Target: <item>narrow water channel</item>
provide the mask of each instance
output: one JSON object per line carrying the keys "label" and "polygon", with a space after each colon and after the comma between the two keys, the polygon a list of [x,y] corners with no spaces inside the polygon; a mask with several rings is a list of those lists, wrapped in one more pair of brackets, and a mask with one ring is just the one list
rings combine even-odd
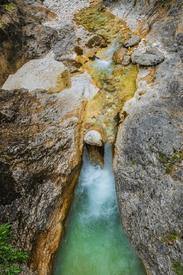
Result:
{"label": "narrow water channel", "polygon": [[59,250],[55,258],[53,273],[55,275],[145,275],[146,273],[141,261],[135,253],[131,245],[127,239],[122,229],[120,221],[119,213],[116,196],[114,175],[112,169],[112,145],[105,145],[104,160],[104,167],[102,167],[92,164],[85,148],[84,151],[83,164],[79,179],[78,186],[75,195],[75,200],[71,210],[68,226],[66,233]]}

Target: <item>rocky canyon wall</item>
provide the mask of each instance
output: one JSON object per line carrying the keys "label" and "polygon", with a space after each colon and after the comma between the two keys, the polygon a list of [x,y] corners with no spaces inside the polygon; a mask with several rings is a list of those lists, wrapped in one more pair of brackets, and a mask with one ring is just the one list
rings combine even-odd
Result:
{"label": "rocky canyon wall", "polygon": [[177,263],[183,266],[183,241],[182,237],[183,213],[183,175],[183,88],[183,9],[181,1],[166,1],[162,7],[162,1],[107,1],[106,4],[113,13],[126,20],[129,26],[144,35],[148,44],[139,45],[139,49],[153,45],[162,50],[166,57],[165,61],[157,66],[150,67],[138,66],[139,72],[137,79],[137,89],[134,98],[125,103],[122,113],[126,112],[126,118],[119,128],[115,146],[115,154],[113,167],[115,174],[117,194],[122,224],[128,238],[145,265],[148,274],[175,274],[172,267]]}
{"label": "rocky canyon wall", "polygon": [[[89,56],[95,60],[97,51],[108,44],[102,36],[96,34],[94,29],[90,31],[72,21],[74,13],[87,6],[86,1],[80,1],[80,5],[73,0],[73,10],[69,9],[69,1],[49,1],[15,0],[11,6],[9,1],[0,1],[0,63],[1,67],[0,86],[5,83],[0,92],[0,219],[1,223],[11,222],[14,234],[16,247],[29,253],[29,260],[22,275],[47,275],[51,273],[53,258],[64,230],[64,222],[72,200],[74,187],[80,170],[83,145],[83,135],[96,119],[94,108],[97,96],[91,105],[92,118],[84,119],[87,102],[95,96],[99,90],[94,83],[91,76],[82,68]],[[157,66],[138,66],[139,71],[136,82],[137,89],[133,98],[126,102],[115,125],[119,123],[118,133],[116,138],[113,168],[115,173],[117,195],[121,218],[125,233],[146,267],[147,274],[157,275],[174,274],[172,267],[175,263],[183,263],[183,241],[182,237],[183,211],[182,201],[183,197],[183,96],[183,7],[181,1],[166,1],[162,7],[162,1],[111,1],[105,0],[103,4],[103,10],[107,9],[127,22],[128,27],[142,38],[140,45],[135,47],[142,53],[152,46],[164,53],[165,61]],[[111,20],[115,21],[115,17],[111,15]],[[108,106],[108,99],[104,110]]]}

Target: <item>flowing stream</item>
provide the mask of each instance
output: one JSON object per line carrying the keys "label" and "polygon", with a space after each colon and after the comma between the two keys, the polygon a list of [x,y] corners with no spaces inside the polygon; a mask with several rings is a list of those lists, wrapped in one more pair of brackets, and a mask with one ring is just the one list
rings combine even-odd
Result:
{"label": "flowing stream", "polygon": [[146,273],[142,264],[125,235],[121,226],[115,188],[115,184],[114,175],[112,169],[112,144],[105,145],[104,160],[104,167],[102,168],[92,163],[85,147],[84,150],[83,165],[80,175],[77,189],[75,195],[75,199],[70,214],[67,231],[54,261],[54,275],[145,275]]}

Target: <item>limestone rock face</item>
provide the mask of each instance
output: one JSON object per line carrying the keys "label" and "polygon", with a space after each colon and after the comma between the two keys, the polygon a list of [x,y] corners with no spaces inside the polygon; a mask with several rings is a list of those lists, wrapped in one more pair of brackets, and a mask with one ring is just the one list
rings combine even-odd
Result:
{"label": "limestone rock face", "polygon": [[84,140],[87,144],[95,146],[103,146],[102,136],[101,135],[99,132],[95,130],[90,130],[92,131],[88,131],[84,138]]}
{"label": "limestone rock face", "polygon": [[138,45],[141,40],[139,36],[137,35],[133,35],[130,39],[124,42],[123,44],[126,48],[131,47]]}
{"label": "limestone rock face", "polygon": [[60,62],[54,60],[54,55],[50,52],[46,57],[42,59],[32,60],[22,66],[14,75],[10,75],[4,84],[2,88],[5,89],[19,89],[24,88],[30,91],[37,89],[41,89],[45,90],[50,93],[58,93],[67,88],[70,88],[71,84],[70,76],[68,71],[66,67]]}
{"label": "limestone rock face", "polygon": [[[119,0],[121,1],[104,0],[110,11],[127,21],[128,26],[133,30],[139,27],[141,33],[147,34],[146,39],[151,45],[163,50],[166,54],[166,60],[155,67],[139,66],[139,72],[136,83],[137,90],[133,98],[126,102],[121,112],[122,122],[118,129],[113,166],[115,176],[117,196],[122,225],[126,235],[145,266],[148,275],[174,275],[173,265],[180,262],[183,267],[183,241],[182,237],[183,211],[182,205],[183,191],[182,177],[183,171],[183,161],[181,153],[183,149],[183,100],[182,96],[183,86],[183,74],[182,65],[183,57],[181,44],[183,28],[182,22],[183,12],[181,1],[171,2],[170,7],[166,6],[167,10],[161,13],[161,2],[158,6],[156,1],[146,2],[142,0],[135,1]],[[148,45],[142,42],[137,48],[141,50]]]}
{"label": "limestone rock face", "polygon": [[145,66],[153,66],[158,64],[164,61],[165,57],[163,53],[158,50],[157,48],[153,47],[148,49],[147,49],[145,53],[140,52],[139,50],[135,50],[132,55],[131,57],[133,65],[134,64],[138,63],[137,64]]}
{"label": "limestone rock face", "polygon": [[121,49],[115,51],[113,55],[113,60],[116,64],[117,63],[123,62],[122,61],[126,53],[126,49],[122,47],[123,48],[119,48]]}
{"label": "limestone rock face", "polygon": [[[6,90],[0,90],[0,130],[1,134],[0,149],[0,223],[12,222],[14,231],[16,248],[29,252],[30,269],[36,274],[42,275],[51,273],[51,264],[53,256],[58,247],[60,239],[64,231],[64,220],[70,204],[72,200],[73,190],[80,168],[83,143],[83,139],[80,136],[84,110],[88,98],[92,98],[98,91],[96,87],[92,85],[92,78],[86,73],[72,77],[72,87],[57,94],[49,94],[44,90],[29,91],[24,89]],[[33,274],[26,271],[22,274]]]}

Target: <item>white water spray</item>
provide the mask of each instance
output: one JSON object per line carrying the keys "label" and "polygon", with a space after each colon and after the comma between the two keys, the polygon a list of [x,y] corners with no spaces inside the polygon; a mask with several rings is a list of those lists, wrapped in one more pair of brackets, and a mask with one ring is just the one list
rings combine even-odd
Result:
{"label": "white water spray", "polygon": [[73,204],[71,217],[67,232],[55,261],[54,266],[54,275],[145,275],[146,273],[142,264],[129,243],[121,227],[115,189],[115,183],[112,168],[112,145],[105,145],[104,167],[102,168],[91,163],[85,147],[84,152],[83,165],[80,176],[74,204]]}

